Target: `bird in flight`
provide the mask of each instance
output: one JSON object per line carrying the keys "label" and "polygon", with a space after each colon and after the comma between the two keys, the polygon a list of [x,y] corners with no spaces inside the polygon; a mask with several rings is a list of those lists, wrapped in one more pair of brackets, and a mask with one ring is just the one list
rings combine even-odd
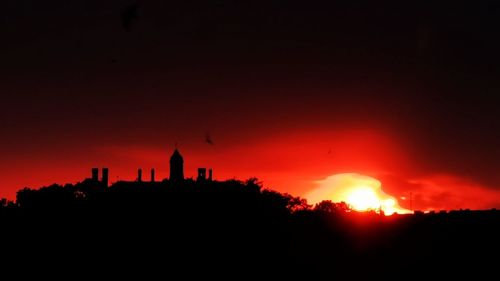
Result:
{"label": "bird in flight", "polygon": [[211,145],[214,145],[214,143],[211,137],[209,132],[207,132],[205,136],[205,142]]}

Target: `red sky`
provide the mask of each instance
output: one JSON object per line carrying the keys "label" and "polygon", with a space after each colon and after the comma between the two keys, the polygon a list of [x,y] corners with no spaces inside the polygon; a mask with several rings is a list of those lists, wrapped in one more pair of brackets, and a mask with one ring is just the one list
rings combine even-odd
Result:
{"label": "red sky", "polygon": [[[497,113],[499,81],[498,71],[500,41],[497,34],[500,18],[492,7],[478,4],[472,7],[447,1],[430,6],[420,1],[364,1],[358,5],[335,1],[314,5],[296,1],[209,2],[203,1],[139,1],[139,18],[129,33],[122,27],[119,15],[126,5],[123,1],[22,1],[6,0],[0,26],[4,44],[0,48],[0,93],[2,99],[0,105],[0,196],[14,197],[15,191],[25,186],[36,187],[53,183],[77,182],[90,174],[90,167],[110,167],[111,179],[134,179],[137,168],[156,168],[159,178],[167,177],[168,159],[176,142],[185,157],[187,176],[193,176],[198,166],[212,167],[217,179],[259,177],[267,187],[301,196],[315,187],[315,182],[337,173],[359,173],[380,179],[384,191],[398,198],[413,194],[415,209],[500,208],[500,146],[500,119]],[[206,132],[210,132],[215,144],[204,143]]]}
{"label": "red sky", "polygon": [[[379,179],[385,192],[399,199],[400,205],[409,209],[409,201],[400,200],[412,193],[414,209],[456,209],[463,208],[482,209],[500,206],[500,192],[493,186],[486,186],[464,177],[451,173],[435,173],[419,170],[418,159],[388,135],[366,130],[314,130],[301,129],[291,132],[257,138],[249,141],[233,142],[229,139],[213,135],[215,144],[211,145],[203,142],[203,133],[195,141],[181,142],[179,148],[185,158],[185,173],[187,177],[196,177],[196,167],[214,168],[214,177],[218,179],[259,177],[267,188],[302,196],[317,187],[317,182],[335,174],[353,172],[371,176]],[[128,144],[89,146],[77,151],[60,150],[51,157],[40,155],[41,160],[34,161],[30,158],[11,163],[10,167],[4,167],[6,183],[11,186],[2,190],[3,195],[11,197],[16,189],[21,186],[39,186],[56,182],[61,183],[77,181],[90,176],[90,166],[110,167],[110,181],[123,180],[134,180],[139,167],[144,170],[144,177],[149,177],[149,168],[156,168],[157,179],[168,178],[168,160],[173,149],[172,140],[166,142],[164,146]]]}

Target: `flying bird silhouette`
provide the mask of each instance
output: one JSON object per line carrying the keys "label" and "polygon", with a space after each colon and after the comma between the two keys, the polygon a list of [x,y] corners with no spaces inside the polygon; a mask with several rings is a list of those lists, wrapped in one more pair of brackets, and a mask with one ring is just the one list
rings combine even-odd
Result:
{"label": "flying bird silhouette", "polygon": [[205,142],[211,145],[214,145],[214,143],[209,133],[207,132],[205,136]]}
{"label": "flying bird silhouette", "polygon": [[131,31],[135,21],[139,18],[138,15],[138,4],[136,3],[134,4],[126,6],[122,11],[121,16],[122,25],[127,32]]}

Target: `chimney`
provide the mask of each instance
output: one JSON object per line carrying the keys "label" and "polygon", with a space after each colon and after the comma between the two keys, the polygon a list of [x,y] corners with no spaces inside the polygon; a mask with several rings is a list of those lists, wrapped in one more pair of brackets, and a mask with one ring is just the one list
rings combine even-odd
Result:
{"label": "chimney", "polygon": [[155,182],[155,169],[151,169],[151,182]]}
{"label": "chimney", "polygon": [[142,169],[138,169],[138,175],[137,180],[138,182],[142,182]]}
{"label": "chimney", "polygon": [[109,175],[109,169],[107,168],[103,168],[102,171],[102,184],[104,187],[108,187]]}
{"label": "chimney", "polygon": [[202,181],[206,180],[206,168],[198,168],[198,174],[197,181]]}
{"label": "chimney", "polygon": [[97,182],[99,181],[99,169],[97,168],[93,168],[91,169],[92,177],[92,181]]}
{"label": "chimney", "polygon": [[211,181],[212,181],[212,179],[213,173],[211,167],[209,170],[208,180]]}

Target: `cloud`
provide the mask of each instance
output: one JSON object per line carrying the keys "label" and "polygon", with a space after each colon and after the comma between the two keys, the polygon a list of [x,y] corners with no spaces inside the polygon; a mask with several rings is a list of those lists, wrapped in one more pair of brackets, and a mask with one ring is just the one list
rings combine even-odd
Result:
{"label": "cloud", "polygon": [[447,173],[442,174],[422,175],[411,178],[412,177],[405,178],[392,175],[382,175],[379,177],[387,188],[388,192],[400,198],[405,198],[399,202],[404,207],[409,208],[410,204],[410,194],[412,202],[413,209],[426,211],[430,210],[453,209],[487,209],[500,207],[500,191],[492,187],[483,185],[473,180]]}
{"label": "cloud", "polygon": [[423,209],[463,209],[467,208],[474,209],[487,209],[495,207],[500,207],[500,190],[488,188],[466,179],[451,175],[434,175],[421,178],[407,180],[411,185],[416,187],[414,202],[415,206],[422,206]]}
{"label": "cloud", "polygon": [[395,212],[400,213],[407,213],[410,211],[400,207],[396,198],[388,194],[382,190],[382,185],[380,181],[371,177],[355,173],[345,173],[332,175],[323,180],[317,182],[319,186],[305,195],[309,203],[315,204],[324,200],[331,200],[334,202],[345,202],[351,205],[358,210],[365,210],[382,208],[386,214],[391,214]]}

